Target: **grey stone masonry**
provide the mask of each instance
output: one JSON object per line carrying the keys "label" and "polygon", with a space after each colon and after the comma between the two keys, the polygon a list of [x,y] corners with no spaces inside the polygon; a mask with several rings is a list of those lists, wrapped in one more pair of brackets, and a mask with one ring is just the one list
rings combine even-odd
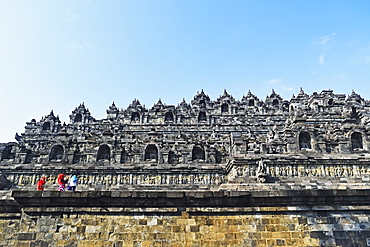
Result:
{"label": "grey stone masonry", "polygon": [[324,90],[320,93],[307,94],[301,89],[298,95],[286,101],[274,91],[263,100],[249,92],[238,101],[226,91],[213,101],[203,90],[197,93],[189,104],[184,100],[177,105],[166,105],[160,100],[150,108],[145,107],[136,99],[125,109],[119,109],[114,103],[107,109],[107,117],[103,119],[95,119],[83,102],[70,115],[69,123],[63,123],[53,111],[38,121],[34,119],[26,123],[24,134],[16,135],[17,142],[4,143],[0,144],[0,167],[1,175],[0,188],[5,189],[15,188],[25,190],[34,190],[37,182],[42,175],[46,177],[46,190],[56,190],[58,186],[56,182],[58,174],[78,175],[78,190],[128,190],[132,189],[153,190],[216,190],[225,184],[258,182],[263,183],[278,183],[289,178],[326,178],[328,182],[341,178],[363,178],[370,175],[369,135],[370,131],[370,102],[353,91],[350,95],[336,94],[331,90]]}
{"label": "grey stone masonry", "polygon": [[160,100],[151,108],[147,108],[136,99],[125,109],[119,109],[114,103],[107,109],[107,118],[98,120],[93,118],[89,110],[83,103],[73,110],[68,124],[62,122],[53,111],[38,121],[34,119],[26,123],[25,132],[16,136],[17,142],[0,144],[0,159],[2,165],[22,164],[27,165],[49,164],[87,167],[93,165],[104,166],[125,164],[127,165],[144,163],[153,165],[164,164],[174,165],[179,164],[192,164],[198,166],[205,164],[223,164],[234,157],[252,154],[291,154],[310,153],[333,154],[368,153],[369,141],[370,103],[354,92],[349,95],[337,94],[330,90],[324,90],[320,93],[307,94],[302,90],[288,101],[283,99],[273,91],[265,100],[261,100],[250,92],[239,101],[225,91],[218,99],[212,100],[202,91],[196,94],[189,104],[184,101],[177,105],[166,105]]}
{"label": "grey stone masonry", "polygon": [[338,210],[347,208],[353,206],[363,210],[370,209],[370,189],[335,189],[297,190],[267,190],[260,187],[260,190],[252,191],[230,191],[226,190],[212,191],[123,191],[93,191],[71,192],[47,191],[23,191],[13,190],[11,195],[25,212],[52,212],[53,210],[69,212],[88,210],[91,211],[94,207],[107,212],[112,208],[119,208],[123,210],[127,208],[178,208],[180,211],[186,207],[191,207],[193,211],[197,208],[203,208],[212,207],[214,211],[220,208],[231,207],[238,211],[239,207],[281,207],[281,211],[285,207],[285,211],[298,210],[318,210],[321,208],[327,210]]}

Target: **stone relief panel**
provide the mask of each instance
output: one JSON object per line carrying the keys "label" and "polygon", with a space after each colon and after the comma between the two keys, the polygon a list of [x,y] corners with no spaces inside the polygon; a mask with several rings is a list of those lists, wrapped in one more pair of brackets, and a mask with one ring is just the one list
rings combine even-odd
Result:
{"label": "stone relief panel", "polygon": [[[122,185],[218,185],[225,182],[225,175],[216,173],[204,173],[200,174],[100,174],[96,175],[86,174],[82,174],[78,176],[79,181],[77,186],[91,186],[104,185],[108,187]],[[41,174],[10,174],[6,176],[8,180],[18,186],[34,186],[40,178]],[[45,174],[48,185],[56,185],[58,174],[51,174],[46,176]]]}
{"label": "stone relief panel", "polygon": [[[370,175],[370,165],[349,165],[345,164],[329,165],[278,165],[266,164],[266,173],[273,177],[325,177],[338,178],[357,177],[361,176]],[[234,170],[230,172],[230,178],[241,177],[256,177],[258,165],[238,165],[233,168]]]}

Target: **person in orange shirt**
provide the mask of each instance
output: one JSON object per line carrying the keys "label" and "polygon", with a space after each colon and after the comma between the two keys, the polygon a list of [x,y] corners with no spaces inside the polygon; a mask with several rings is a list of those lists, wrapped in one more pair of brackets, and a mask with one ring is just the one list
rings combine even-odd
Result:
{"label": "person in orange shirt", "polygon": [[37,186],[37,190],[40,191],[44,191],[44,189],[46,182],[46,177],[44,176],[38,181]]}

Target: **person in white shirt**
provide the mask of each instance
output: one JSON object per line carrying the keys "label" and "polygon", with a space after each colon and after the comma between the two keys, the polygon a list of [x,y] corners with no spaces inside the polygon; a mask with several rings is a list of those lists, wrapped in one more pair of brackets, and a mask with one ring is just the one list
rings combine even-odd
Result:
{"label": "person in white shirt", "polygon": [[77,184],[78,180],[77,176],[76,175],[72,175],[72,176],[69,181],[69,187],[68,189],[72,191],[75,191],[76,189]]}

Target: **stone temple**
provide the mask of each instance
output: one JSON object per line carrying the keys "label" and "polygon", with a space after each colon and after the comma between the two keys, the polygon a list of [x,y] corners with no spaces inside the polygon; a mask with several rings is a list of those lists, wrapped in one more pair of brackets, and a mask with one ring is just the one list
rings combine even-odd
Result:
{"label": "stone temple", "polygon": [[[0,206],[0,246],[235,246],[370,246],[370,142],[370,102],[353,91],[348,95],[334,93],[331,89],[308,95],[302,90],[287,101],[274,91],[263,100],[249,92],[239,100],[225,91],[214,101],[204,91],[198,92],[189,103],[184,100],[177,105],[166,105],[160,100],[149,109],[136,99],[125,109],[118,108],[114,103],[108,107],[106,119],[95,119],[83,102],[70,113],[68,123],[63,123],[53,111],[38,121],[34,119],[26,123],[24,134],[16,134],[16,142],[0,144],[1,195]],[[58,192],[56,180],[59,173],[78,175],[79,181],[76,192]],[[41,176],[47,176],[46,191],[36,191],[35,185]]]}

